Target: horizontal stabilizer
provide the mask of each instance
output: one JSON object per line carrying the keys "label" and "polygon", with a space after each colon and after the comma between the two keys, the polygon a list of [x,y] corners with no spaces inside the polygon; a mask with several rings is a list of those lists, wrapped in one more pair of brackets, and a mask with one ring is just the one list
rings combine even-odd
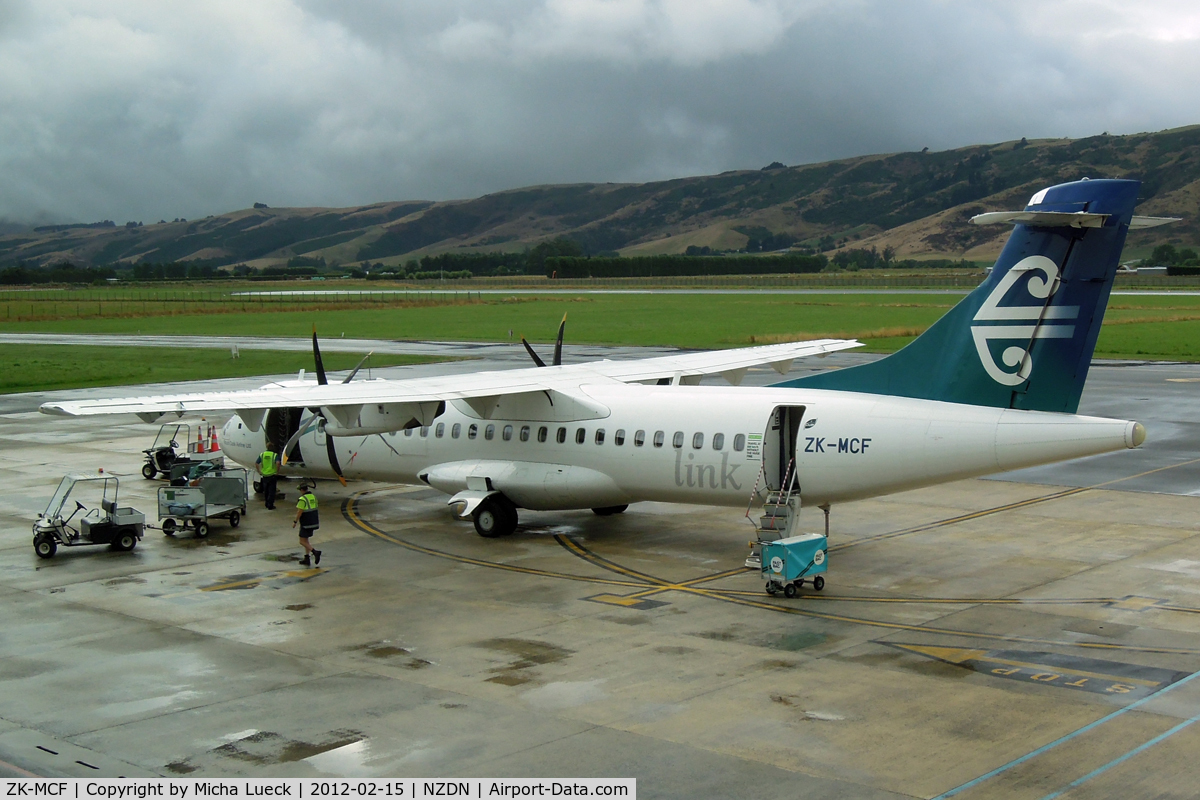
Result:
{"label": "horizontal stabilizer", "polygon": [[[1104,214],[1081,212],[1027,211],[1011,211],[1009,212],[990,212],[977,215],[971,218],[970,223],[978,225],[1007,224],[1023,224],[1033,227],[1053,228],[1058,227],[1087,228],[1101,228],[1110,215]],[[1180,221],[1180,218],[1162,217],[1132,216],[1129,229],[1145,229]]]}

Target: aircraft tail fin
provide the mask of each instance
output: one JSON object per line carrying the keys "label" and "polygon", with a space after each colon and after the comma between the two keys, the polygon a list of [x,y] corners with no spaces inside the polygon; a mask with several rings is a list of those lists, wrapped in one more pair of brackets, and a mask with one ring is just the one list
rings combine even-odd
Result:
{"label": "aircraft tail fin", "polygon": [[937,400],[975,405],[1075,413],[1078,405],[1129,227],[1144,227],[1161,221],[1132,217],[1140,182],[1132,180],[1084,180],[1050,187],[1035,194],[1024,211],[987,213],[971,220],[977,224],[1008,222],[1017,224],[987,279],[924,333],[900,351],[872,363],[787,381],[777,385],[829,389]]}

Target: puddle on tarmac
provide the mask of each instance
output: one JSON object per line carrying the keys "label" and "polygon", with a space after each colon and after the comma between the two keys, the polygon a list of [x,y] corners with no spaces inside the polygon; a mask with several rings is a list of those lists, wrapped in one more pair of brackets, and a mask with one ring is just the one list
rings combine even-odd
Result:
{"label": "puddle on tarmac", "polygon": [[102,585],[107,586],[115,586],[125,584],[144,584],[148,582],[144,579],[139,577],[129,576],[114,578],[103,582]]}
{"label": "puddle on tarmac", "polygon": [[364,777],[369,774],[366,769],[366,762],[369,756],[369,743],[364,739],[341,746],[303,759],[307,763],[322,772],[345,777]]}
{"label": "puddle on tarmac", "polygon": [[474,643],[479,647],[508,654],[518,658],[507,665],[488,670],[495,675],[485,680],[503,685],[515,686],[530,682],[535,677],[526,671],[533,667],[563,661],[576,651],[539,641],[510,638],[497,638]]}
{"label": "puddle on tarmac", "polygon": [[307,760],[319,755],[360,742],[364,739],[358,731],[338,730],[329,733],[330,739],[323,742],[314,743],[291,739],[270,731],[262,731],[216,748],[211,752],[230,758],[260,765],[290,763]]}

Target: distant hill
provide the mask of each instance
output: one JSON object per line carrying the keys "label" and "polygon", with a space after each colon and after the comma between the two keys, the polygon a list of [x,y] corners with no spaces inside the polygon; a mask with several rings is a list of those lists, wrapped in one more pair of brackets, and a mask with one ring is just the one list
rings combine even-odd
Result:
{"label": "distant hill", "polygon": [[1130,247],[1142,250],[1159,243],[1200,244],[1200,125],[1154,133],[1010,142],[945,151],[866,156],[818,164],[789,167],[776,163],[764,168],[642,184],[591,184],[536,186],[451,202],[389,202],[349,209],[256,207],[197,220],[118,226],[108,222],[0,234],[0,266],[22,261],[39,265],[66,260],[82,265],[138,262],[200,261],[270,265],[301,255],[344,266],[364,261],[394,264],[417,256],[447,252],[519,251],[557,236],[569,236],[591,253],[615,251],[630,255],[684,252],[690,246],[727,250],[744,248],[748,242],[772,249],[792,243],[825,250],[841,247],[892,247],[898,256],[986,257],[996,254],[1008,229],[968,226],[965,220],[980,211],[1021,208],[1033,192],[1050,184],[1086,177],[1139,177],[1144,183],[1139,214],[1183,216],[1184,222],[1130,236]]}

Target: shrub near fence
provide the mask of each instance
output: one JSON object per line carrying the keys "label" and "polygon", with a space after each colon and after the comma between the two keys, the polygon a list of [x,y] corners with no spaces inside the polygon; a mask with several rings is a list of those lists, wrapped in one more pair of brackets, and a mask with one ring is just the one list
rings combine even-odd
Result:
{"label": "shrub near fence", "polygon": [[824,255],[791,255],[772,257],[734,256],[696,256],[662,255],[624,258],[549,257],[545,262],[546,276],[568,279],[585,278],[738,275],[817,273],[827,266],[828,261]]}

